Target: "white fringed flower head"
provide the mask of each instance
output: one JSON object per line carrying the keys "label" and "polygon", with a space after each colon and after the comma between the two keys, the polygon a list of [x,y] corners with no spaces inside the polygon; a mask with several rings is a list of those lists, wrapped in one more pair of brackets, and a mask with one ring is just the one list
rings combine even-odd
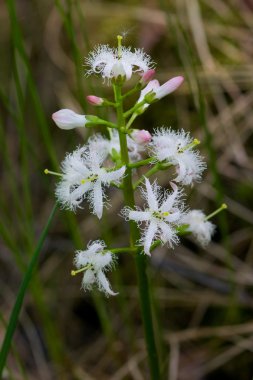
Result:
{"label": "white fringed flower head", "polygon": [[[120,143],[118,133],[116,130],[110,130],[110,139],[105,138],[101,134],[97,134],[91,137],[88,142],[92,150],[96,150],[103,151],[106,156],[110,155],[110,156],[114,157],[115,153],[120,157]],[[127,140],[128,150],[130,162],[135,162],[141,159],[141,153],[144,152],[152,138],[148,131],[142,130],[133,130],[132,134],[127,136]]]}
{"label": "white fringed flower head", "polygon": [[188,213],[184,215],[182,219],[182,223],[187,224],[188,224],[188,231],[190,231],[202,247],[204,247],[208,245],[210,241],[215,229],[215,225],[207,220],[205,214],[200,210],[192,210],[188,212]]}
{"label": "white fringed flower head", "polygon": [[[78,271],[83,270],[84,272],[82,283],[82,288],[85,290],[90,290],[96,283],[100,291],[104,292],[107,296],[111,295],[114,296],[118,294],[112,291],[108,280],[105,275],[106,271],[110,270],[115,263],[115,257],[110,251],[106,250],[106,246],[103,240],[97,240],[88,244],[87,249],[83,251],[81,250],[77,251],[74,259],[74,263]],[[77,273],[73,270],[72,273],[74,275]]]}
{"label": "white fringed flower head", "polygon": [[93,74],[99,74],[105,79],[111,80],[112,78],[116,78],[120,76],[125,77],[128,81],[134,72],[142,74],[149,70],[153,65],[150,57],[141,49],[135,49],[132,52],[130,47],[121,47],[120,56],[118,48],[112,48],[108,45],[99,45],[91,52],[86,60],[86,64],[91,68],[87,72],[88,75]]}
{"label": "white fringed flower head", "polygon": [[74,211],[82,202],[87,197],[94,214],[100,219],[102,216],[103,208],[103,204],[105,197],[103,187],[108,186],[113,182],[118,182],[124,174],[125,170],[125,166],[123,166],[119,169],[109,169],[102,166],[106,156],[104,151],[94,150],[87,145],[74,151],[73,153],[67,155],[62,164],[62,177],[56,188],[56,195],[60,203],[66,208]]}
{"label": "white fringed flower head", "polygon": [[169,128],[162,128],[156,130],[154,135],[150,144],[150,152],[159,162],[165,161],[174,165],[176,165],[177,177],[173,180],[181,183],[184,185],[189,185],[196,181],[200,181],[202,173],[205,169],[206,165],[199,153],[194,147],[199,144],[199,141],[190,137],[190,134],[183,130],[179,131],[174,131]]}
{"label": "white fringed flower head", "polygon": [[129,208],[123,208],[122,213],[126,220],[132,220],[140,224],[145,223],[145,227],[142,233],[140,244],[144,246],[144,250],[145,254],[150,255],[150,250],[153,240],[160,239],[164,244],[168,243],[170,247],[179,242],[177,234],[176,227],[180,224],[183,213],[183,203],[181,200],[181,192],[175,184],[171,182],[171,186],[173,190],[171,193],[166,192],[162,192],[162,190],[155,181],[151,186],[149,179],[145,178],[146,190],[142,189],[142,195],[147,203],[147,207],[142,211],[139,209],[133,210]]}

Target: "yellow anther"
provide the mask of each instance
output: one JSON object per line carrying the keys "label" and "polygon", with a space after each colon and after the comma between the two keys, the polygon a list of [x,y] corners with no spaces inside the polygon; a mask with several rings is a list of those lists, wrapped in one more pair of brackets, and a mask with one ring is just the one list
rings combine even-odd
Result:
{"label": "yellow anther", "polygon": [[196,137],[193,141],[194,145],[199,145],[200,143],[200,139],[199,141]]}
{"label": "yellow anther", "polygon": [[118,58],[120,59],[122,56],[122,40],[124,38],[120,35],[117,36],[118,44]]}
{"label": "yellow anther", "polygon": [[82,179],[81,182],[81,184],[85,184],[86,180],[84,179]]}
{"label": "yellow anther", "polygon": [[210,219],[216,215],[220,212],[225,209],[227,209],[227,206],[224,202],[219,208],[212,213],[208,215],[205,219],[205,221],[209,220]]}
{"label": "yellow anther", "polygon": [[85,265],[87,266],[82,267],[82,268],[75,271],[76,270],[71,270],[71,276],[75,276],[75,275],[84,271],[90,268],[92,266],[89,264]]}
{"label": "yellow anther", "polygon": [[168,212],[163,212],[162,215],[165,216],[169,216],[170,213]]}
{"label": "yellow anther", "polygon": [[47,174],[45,175],[49,174],[57,176],[62,176],[62,174],[57,172],[51,171],[47,169],[44,169],[44,174]]}
{"label": "yellow anther", "polygon": [[196,137],[192,142],[183,147],[178,149],[178,153],[182,153],[187,150],[192,148],[195,147],[195,146],[200,144],[200,139],[199,141]]}

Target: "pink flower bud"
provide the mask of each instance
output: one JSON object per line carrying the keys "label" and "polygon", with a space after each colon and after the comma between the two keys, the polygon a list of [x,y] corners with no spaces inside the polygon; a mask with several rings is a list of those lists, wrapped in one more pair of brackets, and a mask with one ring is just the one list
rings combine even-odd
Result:
{"label": "pink flower bud", "polygon": [[153,79],[155,75],[155,70],[153,69],[149,69],[151,70],[146,71],[142,76],[140,80],[140,83],[144,85],[145,85]]}
{"label": "pink flower bud", "polygon": [[144,130],[134,130],[131,134],[131,136],[136,143],[139,144],[146,144],[150,142],[152,138],[151,134],[148,131]]}
{"label": "pink flower bud", "polygon": [[101,98],[93,95],[90,95],[86,97],[87,102],[92,105],[95,106],[99,106],[103,104],[104,102],[105,101]]}
{"label": "pink flower bud", "polygon": [[177,89],[182,83],[184,80],[185,79],[181,76],[179,76],[171,79],[162,85],[155,89],[154,90],[155,94],[156,94],[155,98],[158,99],[160,99],[171,93]]}
{"label": "pink flower bud", "polygon": [[72,129],[78,127],[84,127],[87,121],[85,115],[82,115],[78,114],[71,110],[67,109],[62,109],[52,114],[52,118],[56,124],[59,128],[69,130],[67,129]]}

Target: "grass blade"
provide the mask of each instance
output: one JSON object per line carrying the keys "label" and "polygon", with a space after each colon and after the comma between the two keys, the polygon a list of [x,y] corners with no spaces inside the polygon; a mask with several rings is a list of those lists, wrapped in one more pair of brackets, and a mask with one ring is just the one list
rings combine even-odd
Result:
{"label": "grass blade", "polygon": [[53,209],[49,217],[46,225],[41,235],[38,243],[30,262],[24,277],[19,289],[15,304],[12,311],[7,329],[1,350],[0,355],[0,379],[2,376],[2,374],[11,345],[12,339],[15,331],[25,295],[31,279],[34,270],[37,264],[39,255],[40,252],[48,232],[50,226],[54,216],[57,209],[57,203]]}

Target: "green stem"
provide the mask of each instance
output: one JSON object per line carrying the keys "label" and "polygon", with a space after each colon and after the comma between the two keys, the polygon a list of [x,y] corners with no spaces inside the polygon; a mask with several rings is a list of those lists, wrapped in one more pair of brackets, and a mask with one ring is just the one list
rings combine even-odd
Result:
{"label": "green stem", "polygon": [[159,162],[156,164],[149,170],[144,174],[134,183],[133,188],[134,190],[143,182],[145,178],[149,178],[150,177],[154,174],[158,172],[158,171],[165,170],[173,165],[169,163],[161,163]]}
{"label": "green stem", "polygon": [[129,96],[130,96],[139,91],[142,89],[142,84],[140,83],[138,83],[134,88],[128,91],[128,92],[123,95],[122,94],[122,99],[124,99]]}
{"label": "green stem", "polygon": [[134,190],[143,182],[145,178],[148,178],[157,172],[161,170],[160,165],[160,163],[158,163],[155,165],[149,170],[144,174],[134,183],[133,188]]}
{"label": "green stem", "polygon": [[136,118],[137,118],[138,114],[134,113],[135,114],[132,114],[129,120],[126,125],[126,129],[129,129]]}
{"label": "green stem", "polygon": [[120,247],[122,248],[109,249],[107,250],[114,254],[123,253],[135,253],[137,250],[137,248],[133,247]]}
{"label": "green stem", "polygon": [[154,162],[154,157],[152,157],[142,160],[132,163],[129,163],[128,166],[130,168],[137,168],[143,166],[144,166],[153,162]]}
{"label": "green stem", "polygon": [[33,254],[30,262],[22,282],[19,289],[16,299],[15,304],[12,310],[9,322],[4,339],[1,350],[0,355],[0,378],[2,378],[3,369],[4,369],[6,361],[11,345],[12,340],[18,321],[19,316],[22,306],[25,294],[31,279],[34,270],[37,264],[39,255],[46,237],[57,208],[57,203],[51,212],[46,225],[40,237],[39,241],[35,250]]}
{"label": "green stem", "polygon": [[[136,104],[130,109],[123,114],[123,115],[125,118],[129,117],[129,116],[136,112],[138,115],[138,113],[141,111],[139,111],[138,110],[146,104],[146,102],[147,101],[143,100],[142,101]],[[136,111],[137,111],[138,111],[137,113]]]}
{"label": "green stem", "polygon": [[[159,380],[160,378],[159,362],[157,352],[155,341],[151,307],[149,285],[146,270],[146,255],[140,254],[141,248],[136,249],[135,260],[138,278],[138,284],[142,316],[144,327],[145,335],[151,379],[154,380]],[[135,207],[134,193],[132,181],[132,174],[131,169],[128,165],[129,161],[127,145],[127,134],[120,132],[125,129],[125,120],[123,110],[121,91],[121,86],[116,84],[114,86],[115,102],[118,104],[117,109],[118,129],[120,142],[122,163],[127,166],[125,175],[123,181],[123,192],[126,206],[133,208]],[[140,239],[138,227],[134,221],[129,221],[130,229],[130,247],[135,249],[136,243]]]}
{"label": "green stem", "polygon": [[90,128],[92,128],[96,126],[96,125],[100,125],[105,126],[111,128],[117,128],[117,125],[113,123],[96,117],[91,117],[90,115],[89,120],[85,125],[85,127]]}

